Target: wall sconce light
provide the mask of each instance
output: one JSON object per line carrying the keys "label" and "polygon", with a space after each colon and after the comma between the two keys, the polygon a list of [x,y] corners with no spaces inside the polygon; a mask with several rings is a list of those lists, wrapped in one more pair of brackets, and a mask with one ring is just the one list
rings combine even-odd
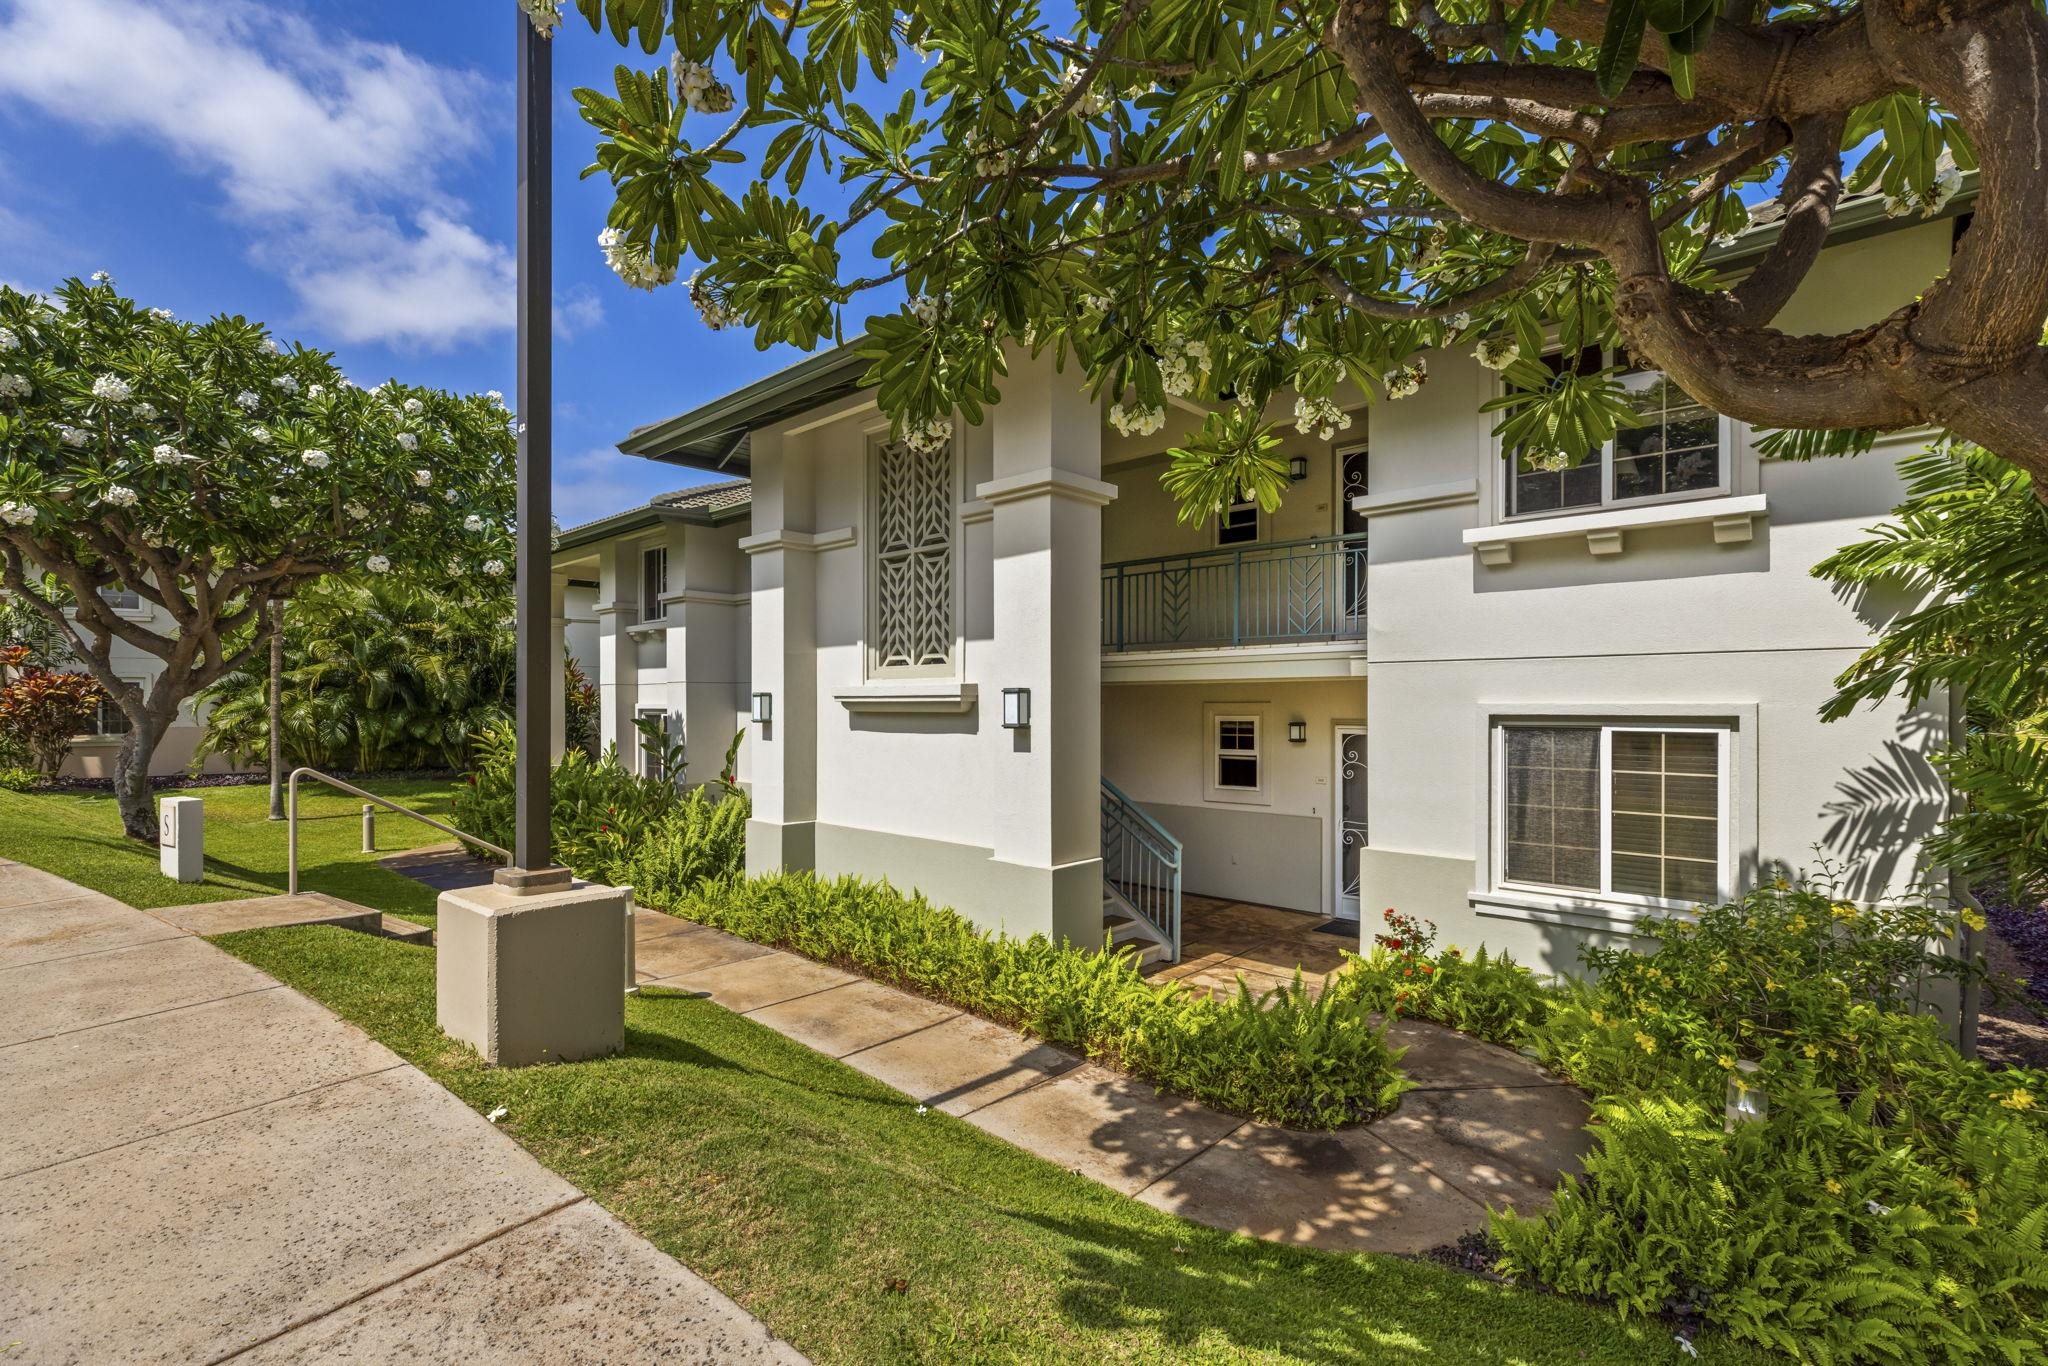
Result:
{"label": "wall sconce light", "polygon": [[1308,458],[1304,455],[1295,455],[1289,458],[1288,464],[1290,479],[1296,483],[1306,479],[1308,472]]}
{"label": "wall sconce light", "polygon": [[772,694],[765,692],[752,693],[751,721],[758,724],[766,724],[772,720]]}
{"label": "wall sconce light", "polygon": [[1003,727],[1009,729],[1023,729],[1030,727],[1030,690],[1026,688],[1004,688],[1003,693]]}
{"label": "wall sconce light", "polygon": [[1739,1060],[1727,1076],[1724,1128],[1732,1134],[1739,1124],[1764,1121],[1768,1115],[1768,1096],[1756,1079],[1760,1066],[1751,1060]]}
{"label": "wall sconce light", "polygon": [[1287,726],[1287,737],[1290,743],[1299,744],[1305,743],[1307,739],[1307,727],[1304,720],[1290,720]]}

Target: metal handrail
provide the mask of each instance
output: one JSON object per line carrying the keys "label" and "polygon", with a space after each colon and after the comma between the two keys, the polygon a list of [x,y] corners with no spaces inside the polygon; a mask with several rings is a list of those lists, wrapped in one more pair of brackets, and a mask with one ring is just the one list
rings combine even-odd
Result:
{"label": "metal handrail", "polygon": [[513,854],[508,850],[310,767],[298,767],[290,775],[288,781],[287,815],[288,837],[288,893],[296,895],[299,889],[298,870],[298,783],[301,776],[309,776],[333,788],[366,800],[496,854],[510,867],[513,861]]}
{"label": "metal handrail", "polygon": [[1161,853],[1170,853],[1177,863],[1183,851],[1183,844],[1155,818],[1118,786],[1105,777],[1101,777],[1100,782],[1105,792],[1114,799],[1115,803],[1126,810],[1165,846]]}
{"label": "metal handrail", "polygon": [[1106,563],[1100,573],[1103,647],[1107,652],[1226,644],[1232,646],[1362,638],[1365,633],[1366,533],[1354,533],[1202,549]]}
{"label": "metal handrail", "polygon": [[1182,846],[1179,840],[1105,777],[1101,780],[1104,883],[1127,909],[1156,931],[1169,950],[1172,961],[1179,961],[1181,949]]}
{"label": "metal handrail", "polygon": [[1353,532],[1280,541],[1254,541],[1232,546],[1207,547],[1183,552],[1169,552],[1103,563],[1102,568],[1105,572],[1166,562],[1183,562],[1206,559],[1229,560],[1240,554],[1254,556],[1261,552],[1274,552],[1335,545],[1364,545],[1367,540],[1367,532]]}

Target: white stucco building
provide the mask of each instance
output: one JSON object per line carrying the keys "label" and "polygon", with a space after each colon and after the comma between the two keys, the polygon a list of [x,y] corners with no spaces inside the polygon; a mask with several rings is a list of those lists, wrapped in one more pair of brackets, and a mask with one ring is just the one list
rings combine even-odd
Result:
{"label": "white stucco building", "polygon": [[[1952,724],[1944,708],[1883,708],[1824,725],[1816,712],[1889,605],[1838,600],[1810,568],[1883,517],[1902,495],[1894,464],[1926,437],[1902,433],[1859,458],[1790,464],[1763,459],[1747,427],[1699,408],[1652,372],[1632,373],[1644,420],[1572,470],[1519,472],[1502,454],[1482,407],[1502,381],[1461,349],[1427,355],[1428,384],[1416,397],[1350,406],[1354,424],[1332,443],[1283,429],[1296,480],[1279,512],[1234,506],[1203,526],[1179,526],[1159,479],[1172,433],[1201,421],[1192,401],[1154,438],[1122,438],[1051,358],[1013,354],[1000,402],[936,453],[893,444],[854,355],[831,351],[627,438],[622,451],[727,478],[564,535],[557,583],[594,583],[607,738],[629,736],[633,714],[658,711],[691,737],[690,778],[710,779],[733,726],[751,724],[741,769],[755,800],[748,864],[885,877],[993,927],[1099,941],[1106,921],[1173,951],[1183,891],[1353,919],[1392,906],[1436,920],[1447,942],[1502,947],[1537,965],[1569,966],[1585,938],[1619,939],[1644,911],[1734,895],[1769,861],[1807,865],[1815,847],[1852,866],[1859,894],[1900,887],[1947,796],[1924,759]],[[1942,272],[1954,237],[1951,221],[1890,223],[1855,203],[1780,326],[1834,330],[1878,318]],[[1739,270],[1756,233],[1722,260]]]}

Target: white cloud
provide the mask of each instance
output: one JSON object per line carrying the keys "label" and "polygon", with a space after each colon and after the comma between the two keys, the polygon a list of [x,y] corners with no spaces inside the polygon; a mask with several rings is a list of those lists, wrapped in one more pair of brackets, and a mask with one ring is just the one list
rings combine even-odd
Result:
{"label": "white cloud", "polygon": [[15,0],[0,28],[0,91],[104,138],[143,137],[160,144],[194,171],[217,179],[228,215],[252,229],[254,259],[283,275],[305,305],[309,321],[346,340],[441,348],[507,329],[514,320],[509,250],[467,226],[468,206],[445,190],[446,174],[481,151],[493,83],[476,73],[436,65],[392,44],[363,41],[248,0],[160,8],[137,0]]}
{"label": "white cloud", "polygon": [[595,328],[602,323],[605,315],[602,301],[596,290],[586,284],[579,284],[558,292],[554,301],[553,328],[556,338],[566,341]]}
{"label": "white cloud", "polygon": [[596,447],[574,452],[556,450],[552,490],[554,517],[562,527],[572,527],[645,504],[652,496],[687,486],[703,478],[688,471],[626,455],[611,447]]}

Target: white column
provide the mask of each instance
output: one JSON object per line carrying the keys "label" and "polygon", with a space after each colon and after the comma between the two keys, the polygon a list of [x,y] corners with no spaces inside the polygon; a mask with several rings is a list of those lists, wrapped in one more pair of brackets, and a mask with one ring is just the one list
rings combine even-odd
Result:
{"label": "white column", "polygon": [[671,548],[668,602],[673,626],[669,636],[669,683],[672,708],[683,717],[688,744],[688,783],[715,783],[722,771],[724,754],[740,721],[746,661],[740,657],[736,619],[747,603],[749,566],[738,548],[738,527],[691,526],[679,547]]}
{"label": "white column", "polygon": [[626,627],[635,620],[639,564],[632,545],[615,541],[604,546],[600,558],[599,588],[595,608],[599,632],[598,684],[600,699],[600,751],[605,745],[618,744],[622,761],[633,767],[634,735],[631,720],[637,692],[637,666],[634,640]]}
{"label": "white column", "polygon": [[990,410],[993,442],[992,478],[974,491],[992,506],[994,626],[987,707],[988,725],[1000,725],[1002,689],[1021,687],[1031,690],[1031,727],[1006,733],[993,765],[991,797],[994,859],[1015,866],[1022,886],[1044,886],[1045,929],[1092,946],[1101,936],[1100,837],[1100,618],[1101,510],[1116,494],[1101,478],[1101,416],[1077,372],[1056,372],[1050,355],[1034,359],[1014,353],[1000,403]]}
{"label": "white column", "polygon": [[770,695],[772,714],[767,725],[750,725],[753,814],[748,830],[747,857],[749,874],[815,865],[817,701],[817,615],[813,512],[813,458],[808,437],[785,440],[779,433],[755,432],[749,440],[753,493],[751,533],[738,543],[749,559],[751,597],[749,689]]}

